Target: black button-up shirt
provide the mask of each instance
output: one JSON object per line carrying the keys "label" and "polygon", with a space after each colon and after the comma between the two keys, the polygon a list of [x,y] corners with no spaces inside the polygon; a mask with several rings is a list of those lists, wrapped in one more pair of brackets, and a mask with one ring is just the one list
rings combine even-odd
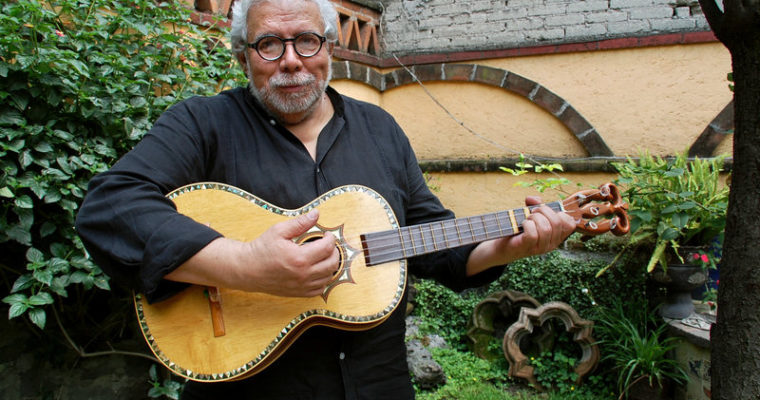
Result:
{"label": "black button-up shirt", "polygon": [[[334,116],[319,135],[315,162],[297,137],[273,119],[245,88],[236,88],[212,97],[196,97],[177,104],[162,115],[142,141],[108,171],[93,178],[77,219],[77,229],[93,259],[111,276],[145,294],[150,301],[159,301],[182,289],[185,285],[164,280],[163,276],[170,272],[218,236],[218,232],[179,214],[165,195],[176,188],[195,182],[213,181],[231,184],[282,208],[297,209],[329,190],[342,185],[359,184],[373,188],[389,202],[401,226],[454,218],[428,189],[407,138],[392,117],[378,107],[340,95],[329,87],[327,92],[335,110]],[[257,375],[239,382],[202,384],[189,381],[182,398],[320,399],[413,399],[404,346],[405,299],[382,325],[366,331],[346,332],[324,327],[311,327],[275,362]],[[431,277],[456,290],[485,283],[502,273],[499,267],[466,279],[465,264],[472,245],[409,259],[409,273],[422,277]]]}

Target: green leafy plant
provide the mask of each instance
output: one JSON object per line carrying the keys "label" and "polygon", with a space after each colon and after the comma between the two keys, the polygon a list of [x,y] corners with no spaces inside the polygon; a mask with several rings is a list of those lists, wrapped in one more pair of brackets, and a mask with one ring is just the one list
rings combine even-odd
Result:
{"label": "green leafy plant", "polygon": [[555,171],[565,171],[560,163],[542,163],[532,164],[528,162],[523,154],[520,154],[519,161],[515,163],[515,168],[503,167],[498,168],[502,171],[509,173],[514,176],[521,176],[531,172],[538,174],[543,173],[551,173],[553,176],[547,178],[535,179],[531,182],[520,181],[514,186],[531,187],[542,193],[548,189],[552,189],[562,192],[562,186],[571,184],[570,180],[559,175]]}
{"label": "green leafy plant", "polygon": [[431,280],[422,279],[414,284],[416,291],[414,300],[416,305],[413,313],[421,318],[420,328],[422,332],[440,335],[452,346],[461,350],[467,349],[464,339],[468,321],[475,306],[482,298],[482,293],[475,291],[471,291],[464,294],[459,294]]}
{"label": "green leafy plant", "polygon": [[637,162],[629,158],[627,162],[614,164],[619,173],[618,184],[625,188],[624,192],[630,204],[631,235],[621,254],[641,247],[650,252],[646,268],[649,273],[659,264],[666,268],[669,257],[675,257],[686,263],[679,249],[684,246],[705,246],[721,234],[725,226],[726,212],[729,188],[725,185],[721,177],[723,157],[689,160],[684,152],[671,159],[666,159],[643,153]]}
{"label": "green leafy plant", "polygon": [[630,269],[627,264],[599,277],[594,275],[609,262],[607,258],[572,258],[559,251],[554,251],[546,254],[518,260],[510,264],[504,274],[487,288],[489,293],[507,289],[516,290],[529,294],[541,303],[552,301],[560,301],[570,304],[583,318],[589,318],[593,313],[597,303],[606,303],[617,297],[640,297],[644,295],[644,284],[646,275],[638,269]]}
{"label": "green leafy plant", "polygon": [[611,306],[599,308],[596,318],[596,331],[600,338],[599,344],[604,356],[602,361],[610,361],[616,374],[617,385],[622,397],[627,395],[631,387],[639,381],[646,380],[651,387],[663,387],[668,379],[681,384],[688,380],[686,373],[670,355],[678,344],[678,337],[666,337],[666,323],[656,321],[653,314],[648,313],[646,305],[633,304],[626,307],[619,301],[614,301]]}
{"label": "green leafy plant", "polygon": [[[585,318],[591,318],[596,312],[597,302],[607,303],[618,297],[631,298],[643,298],[645,274],[639,268],[629,272],[626,267],[617,268],[596,279],[595,273],[608,262],[603,259],[570,258],[558,251],[539,256],[531,257],[513,262],[499,279],[487,287],[457,293],[430,280],[422,280],[413,284],[416,290],[414,300],[416,304],[413,313],[421,318],[420,331],[441,335],[452,348],[442,351],[436,349],[430,350],[449,376],[449,382],[434,392],[418,391],[418,398],[427,400],[434,399],[519,399],[546,398],[547,394],[537,395],[509,395],[501,386],[501,376],[507,376],[508,366],[503,354],[501,341],[495,339],[489,342],[489,348],[496,356],[493,361],[479,360],[472,368],[465,359],[477,358],[469,349],[466,339],[467,325],[475,305],[490,293],[506,289],[518,290],[529,294],[541,302],[556,300],[568,302]],[[586,381],[581,387],[568,384],[564,396],[554,397],[566,399],[593,399],[610,397],[610,381],[603,377],[589,376],[587,381],[596,383],[590,386]],[[573,347],[559,349],[574,363],[580,355],[573,356]],[[498,371],[493,378],[483,379],[473,368],[487,372],[488,376]],[[462,379],[451,379],[460,376],[458,371],[451,376],[451,369],[463,372]]]}
{"label": "green leafy plant", "polygon": [[149,370],[149,374],[151,387],[148,393],[149,398],[159,398],[166,397],[170,399],[178,399],[183,386],[180,382],[172,380],[170,376],[161,381],[158,376],[156,365],[152,364]]}
{"label": "green leafy plant", "polygon": [[434,358],[446,373],[447,382],[444,386],[433,392],[417,391],[417,398],[423,400],[454,399],[470,399],[474,400],[489,399],[504,399],[504,387],[507,381],[506,371],[487,361],[483,360],[468,352],[459,351],[455,349],[433,348],[431,352]]}
{"label": "green leafy plant", "polygon": [[18,0],[2,3],[0,15],[0,98],[5,106],[0,111],[0,247],[0,267],[5,281],[13,283],[3,301],[9,305],[9,319],[27,315],[40,329],[46,325],[46,308],[75,292],[81,296],[92,289],[110,290],[108,278],[89,259],[73,228],[76,211],[92,175],[104,170],[141,138],[161,112],[176,101],[190,96],[214,93],[243,76],[220,41],[189,22],[189,11],[178,2],[85,0],[71,1],[44,1]]}
{"label": "green leafy plant", "polygon": [[575,391],[577,386],[575,382],[579,375],[573,371],[579,359],[558,348],[553,351],[543,353],[537,357],[531,357],[530,363],[534,368],[534,373],[540,385],[547,388],[564,393]]}

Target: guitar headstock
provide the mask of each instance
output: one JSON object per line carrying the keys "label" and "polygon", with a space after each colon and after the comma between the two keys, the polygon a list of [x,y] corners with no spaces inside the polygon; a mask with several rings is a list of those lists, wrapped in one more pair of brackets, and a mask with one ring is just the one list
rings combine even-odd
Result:
{"label": "guitar headstock", "polygon": [[576,221],[576,231],[588,236],[593,236],[608,232],[619,236],[627,233],[630,229],[629,220],[627,212],[628,204],[624,202],[617,187],[611,183],[602,184],[598,189],[591,189],[580,191],[565,199],[562,203],[566,213],[574,217]]}

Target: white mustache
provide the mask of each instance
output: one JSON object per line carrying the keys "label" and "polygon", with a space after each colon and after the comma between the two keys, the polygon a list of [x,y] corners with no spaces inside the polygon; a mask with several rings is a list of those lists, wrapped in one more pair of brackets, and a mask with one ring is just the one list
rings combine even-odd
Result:
{"label": "white mustache", "polygon": [[270,78],[269,83],[271,87],[293,86],[302,85],[307,85],[312,83],[316,81],[316,79],[313,75],[306,73],[297,73],[299,74],[284,75],[274,76]]}

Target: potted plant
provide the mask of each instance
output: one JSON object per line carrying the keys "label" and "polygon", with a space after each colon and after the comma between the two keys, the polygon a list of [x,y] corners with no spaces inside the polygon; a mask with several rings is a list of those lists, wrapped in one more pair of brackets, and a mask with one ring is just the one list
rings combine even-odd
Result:
{"label": "potted plant", "polygon": [[705,282],[708,268],[715,266],[715,254],[719,254],[726,217],[729,189],[721,177],[724,157],[705,159],[695,158],[691,161],[684,152],[669,159],[642,153],[638,161],[629,158],[626,162],[613,164],[620,175],[616,182],[622,187],[629,203],[631,234],[628,241],[611,265],[615,263],[622,254],[633,251],[647,251],[646,269],[652,278],[668,286],[668,300],[660,310],[661,315],[672,318],[684,318],[692,312],[691,291]]}

